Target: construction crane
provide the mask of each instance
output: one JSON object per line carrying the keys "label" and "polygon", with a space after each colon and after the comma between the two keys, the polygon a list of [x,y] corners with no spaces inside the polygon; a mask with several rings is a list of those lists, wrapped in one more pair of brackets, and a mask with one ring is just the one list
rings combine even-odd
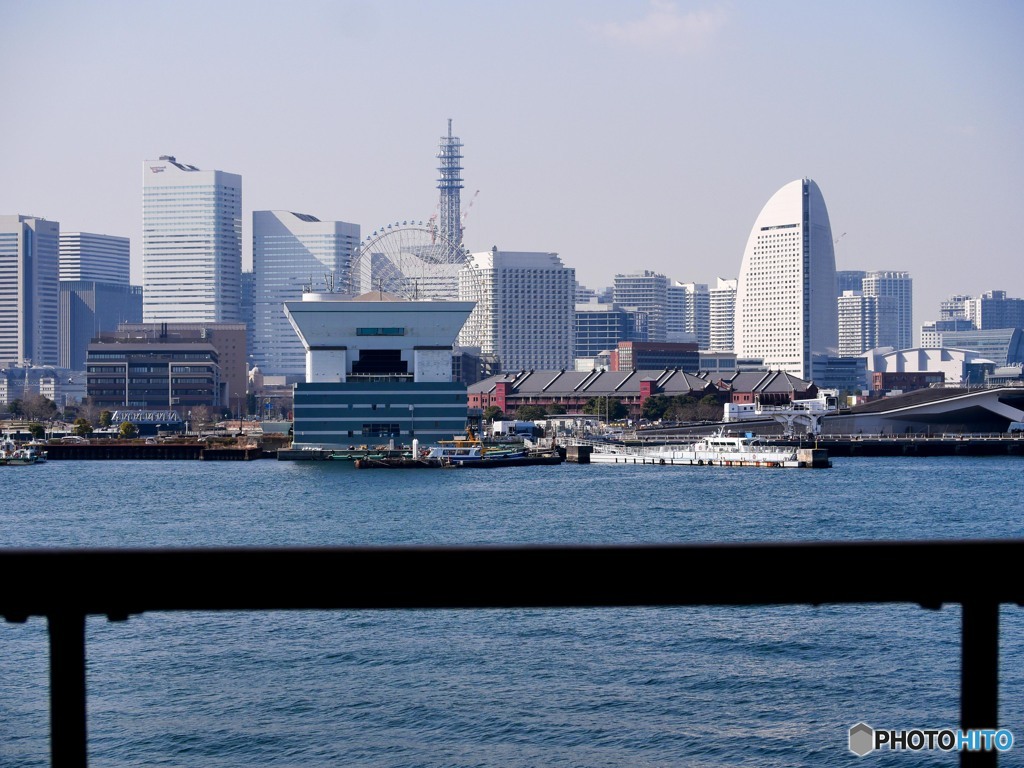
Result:
{"label": "construction crane", "polygon": [[840,235],[834,241],[834,246],[838,244],[838,243],[847,233],[845,232]]}
{"label": "construction crane", "polygon": [[460,229],[460,234],[464,233],[466,221],[470,210],[480,190],[477,189],[461,216]]}

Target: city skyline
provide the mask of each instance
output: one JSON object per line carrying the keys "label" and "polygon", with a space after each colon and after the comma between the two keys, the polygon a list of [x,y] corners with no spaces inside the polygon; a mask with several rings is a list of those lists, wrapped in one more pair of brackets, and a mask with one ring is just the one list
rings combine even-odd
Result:
{"label": "city skyline", "polygon": [[[792,177],[816,178],[829,202],[838,269],[909,271],[915,282],[914,328],[938,317],[939,302],[951,295],[1000,289],[1024,296],[1011,224],[1024,199],[1017,181],[1024,169],[1018,137],[1024,120],[1018,33],[1024,29],[1024,9],[1005,3],[812,4],[684,3],[660,2],[528,4],[499,8],[462,3],[293,3],[286,15],[238,4],[3,3],[7,27],[16,32],[0,59],[10,82],[42,82],[47,88],[24,88],[18,119],[5,125],[0,162],[0,211],[60,221],[61,229],[131,237],[133,283],[141,284],[142,247],[138,162],[167,153],[243,177],[243,265],[251,268],[252,210],[291,210],[359,224],[366,232],[400,219],[426,220],[438,210],[438,140],[451,131],[462,143],[462,212],[468,248],[556,252],[586,287],[607,287],[618,273],[647,268],[686,283],[737,277],[748,227],[765,199]],[[461,59],[442,49],[445,39],[458,40]],[[486,40],[486,57],[473,53],[476,42]]]}

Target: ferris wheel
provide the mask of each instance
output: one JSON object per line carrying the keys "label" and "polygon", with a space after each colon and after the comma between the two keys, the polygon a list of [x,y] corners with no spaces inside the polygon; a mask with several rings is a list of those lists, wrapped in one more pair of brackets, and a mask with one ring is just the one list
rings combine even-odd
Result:
{"label": "ferris wheel", "polygon": [[458,298],[458,274],[466,259],[466,249],[460,244],[451,242],[443,236],[432,222],[401,221],[381,227],[365,238],[354,255],[349,268],[349,290],[354,295],[377,291],[411,300],[454,300]]}

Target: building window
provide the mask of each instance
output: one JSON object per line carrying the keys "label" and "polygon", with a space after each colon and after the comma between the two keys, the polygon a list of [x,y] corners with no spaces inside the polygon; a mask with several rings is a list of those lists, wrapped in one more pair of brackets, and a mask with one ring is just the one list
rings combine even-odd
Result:
{"label": "building window", "polygon": [[357,328],[357,336],[405,336],[405,327],[380,327],[376,328],[368,327],[366,328]]}

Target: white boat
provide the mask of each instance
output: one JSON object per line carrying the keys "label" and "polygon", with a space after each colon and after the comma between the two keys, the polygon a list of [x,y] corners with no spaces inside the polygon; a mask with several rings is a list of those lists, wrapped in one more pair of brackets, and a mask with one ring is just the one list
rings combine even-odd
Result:
{"label": "white boat", "polygon": [[24,447],[25,449],[35,456],[35,463],[45,463],[47,460],[47,456],[46,443],[35,441],[27,443]]}
{"label": "white boat", "polygon": [[0,446],[0,465],[15,466],[19,466],[36,464],[39,460],[40,454],[34,447],[28,446],[23,446],[19,447],[10,442],[7,442]]}
{"label": "white boat", "polygon": [[819,468],[830,467],[831,463],[824,449],[769,445],[763,438],[751,435],[726,435],[721,432],[689,444],[640,447],[620,445],[593,445],[589,458],[590,463],[629,464],[668,466],[743,466],[805,468]]}
{"label": "white boat", "polygon": [[430,461],[436,460],[442,463],[458,463],[484,461],[489,461],[494,459],[523,458],[527,456],[526,448],[512,448],[486,445],[470,435],[469,439],[457,439],[449,441],[439,441],[437,445],[430,446],[424,458]]}

